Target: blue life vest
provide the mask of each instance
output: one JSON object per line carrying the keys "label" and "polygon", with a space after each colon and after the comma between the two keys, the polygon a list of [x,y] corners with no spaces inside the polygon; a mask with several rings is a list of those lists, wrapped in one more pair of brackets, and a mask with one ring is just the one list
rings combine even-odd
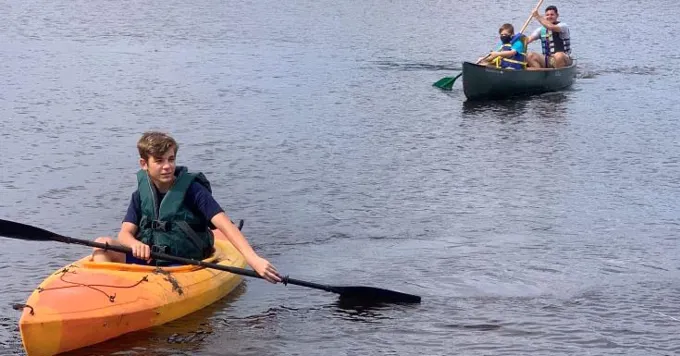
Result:
{"label": "blue life vest", "polygon": [[[508,58],[498,57],[492,61],[495,63],[497,68],[511,69],[520,70],[525,69],[527,65],[526,60],[526,53],[517,52],[512,57]],[[513,37],[510,43],[503,44],[499,47],[498,51],[509,51],[513,50],[512,45],[515,41],[520,40],[524,41],[522,34],[518,34]],[[526,44],[525,49],[526,51]]]}

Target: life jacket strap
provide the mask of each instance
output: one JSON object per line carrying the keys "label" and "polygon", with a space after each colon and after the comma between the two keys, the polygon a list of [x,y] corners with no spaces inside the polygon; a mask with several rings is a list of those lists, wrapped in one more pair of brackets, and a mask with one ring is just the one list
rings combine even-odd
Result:
{"label": "life jacket strap", "polygon": [[201,239],[196,232],[189,224],[184,221],[177,221],[175,223],[190,240],[195,246],[199,250],[203,251],[204,258],[212,254],[213,248],[212,246],[205,246]]}
{"label": "life jacket strap", "polygon": [[139,229],[144,229],[150,229],[149,228],[157,231],[161,231],[165,232],[169,231],[170,226],[168,221],[156,220],[143,218],[140,223]]}

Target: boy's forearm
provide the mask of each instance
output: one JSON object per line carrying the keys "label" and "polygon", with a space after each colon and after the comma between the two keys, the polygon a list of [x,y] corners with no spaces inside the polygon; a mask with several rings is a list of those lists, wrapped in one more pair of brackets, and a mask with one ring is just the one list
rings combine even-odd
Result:
{"label": "boy's forearm", "polygon": [[225,213],[220,213],[211,218],[211,223],[227,237],[227,238],[245,258],[248,263],[258,256],[241,232],[228,218]]}
{"label": "boy's forearm", "polygon": [[118,235],[118,241],[122,244],[129,247],[138,241],[130,232],[126,231],[121,231]]}

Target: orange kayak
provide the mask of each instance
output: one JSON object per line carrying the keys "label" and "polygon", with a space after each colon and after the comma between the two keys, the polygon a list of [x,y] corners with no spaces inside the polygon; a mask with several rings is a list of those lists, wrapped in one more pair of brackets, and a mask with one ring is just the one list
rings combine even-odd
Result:
{"label": "orange kayak", "polygon": [[[159,268],[152,266],[112,263],[96,263],[89,261],[89,255],[58,270],[44,280],[27,300],[19,324],[23,344],[28,356],[52,355],[88,346],[134,331],[166,323],[206,307],[227,295],[241,283],[241,276],[227,272],[191,265]],[[215,231],[215,254],[204,261],[242,268],[246,265],[245,259],[223,235]]]}

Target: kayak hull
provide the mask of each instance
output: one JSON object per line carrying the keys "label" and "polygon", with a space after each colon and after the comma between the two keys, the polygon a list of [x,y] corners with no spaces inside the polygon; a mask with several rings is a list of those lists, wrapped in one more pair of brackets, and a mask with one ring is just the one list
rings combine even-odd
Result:
{"label": "kayak hull", "polygon": [[[131,332],[167,323],[210,305],[233,291],[241,282],[241,276],[232,273],[190,265],[159,268],[152,266],[112,263],[96,263],[89,261],[91,257],[87,256],[60,269],[45,279],[26,301],[19,324],[23,344],[28,356],[53,355],[95,344]],[[216,230],[215,235],[215,254],[204,261],[242,268],[246,266],[245,258]]]}
{"label": "kayak hull", "polygon": [[557,69],[521,70],[501,69],[479,65],[468,62],[463,62],[463,87],[465,96],[469,100],[488,100],[505,99],[518,96],[524,96],[556,91],[567,88],[573,84],[576,73],[576,60],[571,66]]}

